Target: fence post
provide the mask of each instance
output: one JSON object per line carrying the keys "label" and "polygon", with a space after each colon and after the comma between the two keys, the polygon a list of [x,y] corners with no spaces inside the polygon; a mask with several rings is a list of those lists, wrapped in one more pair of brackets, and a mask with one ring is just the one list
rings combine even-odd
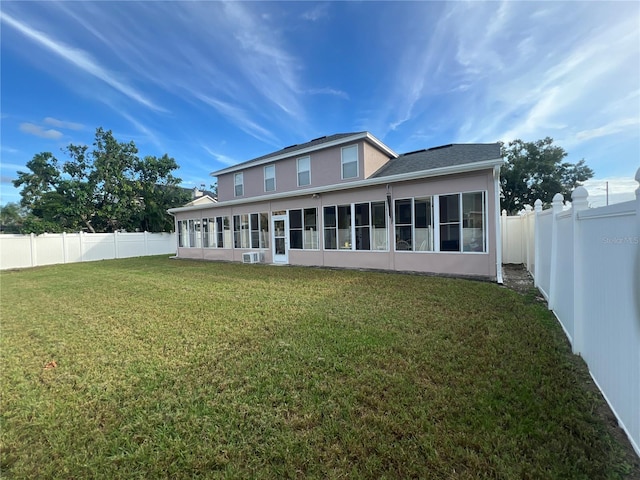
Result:
{"label": "fence post", "polygon": [[31,267],[33,267],[37,265],[37,260],[36,241],[35,234],[31,232],[30,237],[30,253]]}
{"label": "fence post", "polygon": [[557,293],[557,261],[558,239],[557,215],[561,213],[563,209],[564,199],[562,194],[558,193],[553,197],[552,206],[552,222],[551,233],[552,237],[550,259],[550,280],[548,308],[553,310]]}
{"label": "fence post", "polygon": [[502,254],[501,263],[505,263],[505,256],[508,251],[509,246],[508,242],[507,221],[507,213],[504,208],[501,213],[501,219],[500,217],[501,227],[501,232]]}
{"label": "fence post", "polygon": [[79,232],[80,257],[80,261],[83,262],[84,262],[84,239],[83,237],[84,233],[81,229]]}
{"label": "fence post", "polygon": [[584,349],[584,321],[583,280],[584,277],[582,251],[581,245],[583,241],[580,225],[579,214],[580,211],[588,208],[588,191],[582,186],[580,186],[572,192],[572,218],[573,240],[573,334],[572,350],[574,354],[580,354]]}
{"label": "fence post", "polygon": [[63,259],[63,263],[66,264],[67,262],[67,257],[68,257],[67,253],[66,236],[66,232],[62,232],[62,241]]}
{"label": "fence post", "polygon": [[538,218],[542,210],[542,201],[538,198],[534,203],[534,214],[528,220],[529,230],[531,222],[533,222],[533,240],[534,244],[532,249],[530,242],[530,235],[527,240],[528,250],[528,269],[534,279],[534,286],[538,288],[538,282],[536,279],[536,263],[539,258],[539,249],[540,241],[539,237]]}
{"label": "fence post", "polygon": [[148,255],[148,233],[145,229],[144,234],[144,248],[145,256]]}
{"label": "fence post", "polygon": [[118,232],[116,229],[113,233],[114,247],[114,258],[117,259],[119,258],[119,253],[118,236]]}

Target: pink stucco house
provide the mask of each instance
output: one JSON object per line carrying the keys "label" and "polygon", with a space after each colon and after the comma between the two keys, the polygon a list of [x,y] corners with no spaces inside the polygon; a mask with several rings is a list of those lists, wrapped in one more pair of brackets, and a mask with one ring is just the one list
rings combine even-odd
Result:
{"label": "pink stucco house", "polygon": [[326,136],[280,150],[212,173],[218,180],[218,202],[214,204],[195,204],[169,210],[175,217],[178,240],[177,257],[186,258],[317,266],[344,267],[426,272],[489,278],[501,282],[499,218],[499,177],[502,161],[499,144],[452,144],[399,155],[367,131]]}

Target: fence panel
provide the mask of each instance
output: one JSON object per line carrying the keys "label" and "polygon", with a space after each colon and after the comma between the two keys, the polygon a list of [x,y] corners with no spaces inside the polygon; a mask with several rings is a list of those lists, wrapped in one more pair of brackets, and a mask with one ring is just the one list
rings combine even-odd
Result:
{"label": "fence panel", "polygon": [[583,338],[580,352],[587,363],[594,379],[612,407],[618,418],[623,419],[623,423],[631,438],[635,440],[636,450],[640,444],[640,244],[637,213],[633,214],[635,201],[592,210],[580,213],[578,222],[581,239],[579,255],[582,272],[581,276]]}
{"label": "fence panel", "polygon": [[[522,259],[534,277],[536,285],[548,301],[571,343],[574,352],[584,358],[592,376],[627,434],[636,452],[640,455],[640,188],[636,192],[636,200],[600,208],[588,209],[588,192],[580,186],[572,195],[572,209],[562,212],[563,197],[554,198],[553,208],[542,211],[540,201],[536,202],[535,213],[511,217],[502,216],[502,225],[506,232],[506,240],[503,245],[503,259]],[[522,248],[512,240],[522,234]],[[528,249],[533,244],[535,254],[531,256]],[[640,168],[635,179],[640,183]]]}
{"label": "fence panel", "polygon": [[176,238],[174,233],[144,233],[89,234],[81,233],[66,234],[20,235],[0,234],[0,269],[23,268],[45,265],[55,264],[152,255],[171,254],[176,252]]}
{"label": "fence panel", "polygon": [[564,329],[570,341],[573,341],[574,331],[574,279],[573,250],[574,246],[573,231],[573,219],[571,210],[559,214],[555,220],[557,231],[557,244],[554,246],[557,252],[553,269],[555,270],[552,282],[552,289],[549,294],[553,299],[552,307]]}
{"label": "fence panel", "polygon": [[535,282],[537,287],[548,301],[549,297],[551,278],[551,256],[553,217],[552,209],[539,214],[536,220],[536,225],[537,231],[535,236],[538,242],[535,246],[536,267]]}

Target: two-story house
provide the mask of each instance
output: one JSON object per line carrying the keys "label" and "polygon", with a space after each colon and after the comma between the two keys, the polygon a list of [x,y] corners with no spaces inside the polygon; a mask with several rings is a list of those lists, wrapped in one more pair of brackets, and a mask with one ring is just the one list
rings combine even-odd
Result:
{"label": "two-story house", "polygon": [[499,218],[499,174],[502,161],[499,144],[453,144],[399,155],[367,131],[326,136],[280,150],[212,173],[218,180],[218,203],[186,206],[169,210],[175,217],[178,236],[177,257],[234,261],[261,261],[265,263],[415,271],[484,277],[501,281]]}

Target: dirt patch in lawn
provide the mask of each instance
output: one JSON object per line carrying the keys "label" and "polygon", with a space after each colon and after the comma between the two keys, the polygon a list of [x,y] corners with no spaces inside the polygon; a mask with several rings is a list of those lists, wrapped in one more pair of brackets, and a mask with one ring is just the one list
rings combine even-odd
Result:
{"label": "dirt patch in lawn", "polygon": [[[573,355],[570,360],[580,365],[580,370],[584,372],[584,384],[589,391],[598,396],[601,400],[598,404],[597,413],[606,423],[611,433],[618,441],[625,451],[625,459],[629,467],[629,472],[627,478],[630,480],[640,480],[640,459],[636,454],[628,438],[625,433],[619,425],[615,416],[588,372],[588,368],[583,359],[577,355]],[[523,265],[517,265],[509,264],[503,266],[503,278],[504,286],[523,295],[530,295],[536,301],[547,303],[543,296],[534,286],[534,281],[532,277]]]}

